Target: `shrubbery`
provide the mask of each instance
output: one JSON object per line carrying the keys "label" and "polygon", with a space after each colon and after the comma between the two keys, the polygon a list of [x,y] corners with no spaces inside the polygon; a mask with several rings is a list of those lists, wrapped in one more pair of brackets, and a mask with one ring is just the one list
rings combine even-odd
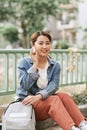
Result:
{"label": "shrubbery", "polygon": [[87,103],[87,90],[83,91],[82,93],[78,94],[73,94],[73,96],[72,97],[76,104],[80,105],[85,104]]}

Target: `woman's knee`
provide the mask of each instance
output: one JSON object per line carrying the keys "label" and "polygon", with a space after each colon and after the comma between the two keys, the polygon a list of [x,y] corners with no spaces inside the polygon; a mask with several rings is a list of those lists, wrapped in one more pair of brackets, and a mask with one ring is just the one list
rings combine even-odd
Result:
{"label": "woman's knee", "polygon": [[63,92],[62,94],[62,92],[58,92],[57,95],[60,99],[68,99],[69,98],[70,100],[71,96],[68,94]]}

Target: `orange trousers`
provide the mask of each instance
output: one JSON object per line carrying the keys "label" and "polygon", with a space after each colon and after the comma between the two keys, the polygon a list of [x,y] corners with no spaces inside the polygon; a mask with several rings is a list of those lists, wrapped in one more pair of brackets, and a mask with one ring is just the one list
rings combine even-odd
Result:
{"label": "orange trousers", "polygon": [[65,130],[70,130],[70,129],[73,125],[77,125],[78,126],[82,120],[86,119],[85,118],[82,114],[78,108],[78,107],[74,102],[70,96],[68,94],[59,92],[59,93],[56,94],[48,97],[47,99],[38,101],[33,104],[33,105],[35,112],[36,120],[44,120],[50,117],[51,118],[59,124],[57,125],[59,125]]}

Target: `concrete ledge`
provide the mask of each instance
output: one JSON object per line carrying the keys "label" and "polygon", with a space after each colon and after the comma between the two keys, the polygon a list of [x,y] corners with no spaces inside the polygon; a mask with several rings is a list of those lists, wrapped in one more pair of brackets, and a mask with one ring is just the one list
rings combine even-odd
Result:
{"label": "concrete ledge", "polygon": [[[56,122],[54,122],[50,117],[49,119],[42,121],[37,121],[36,126],[36,130],[61,130],[63,129],[59,127]],[[80,105],[78,106],[80,110],[85,117],[87,117],[87,104],[83,105]],[[3,125],[1,123],[2,119],[2,115],[6,108],[7,107],[0,107],[0,125]],[[1,127],[0,129],[1,130]]]}
{"label": "concrete ledge", "polygon": [[83,104],[85,105],[79,105],[78,107],[84,116],[87,117],[87,104]]}
{"label": "concrete ledge", "polygon": [[46,119],[48,120],[38,121],[37,120],[36,126],[36,130],[41,130],[52,127],[57,126],[57,123],[55,122],[50,118]]}
{"label": "concrete ledge", "polygon": [[[42,121],[38,121],[36,125],[36,130],[61,130],[63,129],[59,127],[56,122],[54,122],[50,117],[49,119]],[[85,105],[79,105],[78,107],[84,116],[87,117],[87,104],[83,104]]]}

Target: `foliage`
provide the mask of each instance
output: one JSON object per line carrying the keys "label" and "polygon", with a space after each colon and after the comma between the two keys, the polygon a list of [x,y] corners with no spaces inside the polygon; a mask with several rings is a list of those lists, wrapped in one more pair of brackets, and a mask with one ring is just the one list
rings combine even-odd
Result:
{"label": "foliage", "polygon": [[83,44],[82,49],[85,49],[83,50],[87,49],[87,43],[86,40]]}
{"label": "foliage", "polygon": [[[47,1],[41,0],[42,1],[35,0],[31,1],[33,0],[27,0],[23,1],[23,0],[22,1],[18,0],[21,2],[17,3],[22,5],[20,7],[19,5],[18,11],[17,11],[18,13],[20,9],[21,10],[19,15],[17,12],[16,18],[17,16],[17,20],[20,20],[21,27],[23,31],[23,35],[26,40],[26,38],[27,34],[31,35],[34,31],[41,30],[42,30],[45,24],[44,18],[49,15],[51,15],[55,16],[57,13],[58,3],[57,5],[56,1],[48,0]],[[27,47],[27,44],[24,46]]]}
{"label": "foliage", "polygon": [[13,42],[17,42],[18,40],[18,32],[17,28],[13,27],[6,27],[4,30],[3,35],[6,39],[7,40],[12,44]]}
{"label": "foliage", "polygon": [[72,97],[76,104],[80,105],[85,104],[87,103],[87,90],[85,91],[84,91],[80,94],[73,94],[73,96]]}
{"label": "foliage", "polygon": [[58,15],[59,7],[59,6],[61,3],[65,4],[70,1],[66,0],[53,0],[55,1],[51,0],[39,0],[41,1],[35,0],[14,0],[16,1],[8,0],[2,0],[4,1],[0,1],[0,6],[1,4],[0,11],[0,21],[4,21],[8,20],[12,22],[13,18],[14,20],[15,21],[20,23],[20,29],[21,27],[23,31],[23,35],[25,43],[25,47],[27,47],[27,35],[28,35],[37,30],[42,30],[45,25],[45,21],[44,19],[48,17],[50,15],[54,16]]}
{"label": "foliage", "polygon": [[68,48],[69,54],[69,58],[68,62],[69,60],[67,68],[68,72],[74,72],[76,68],[76,60],[79,60],[80,54],[79,52],[78,54],[78,48]]}
{"label": "foliage", "polygon": [[38,30],[42,30],[44,27],[46,23],[47,22],[43,19],[47,19],[49,15],[51,15],[55,17],[59,17],[58,16],[60,9],[60,4],[66,4],[70,2],[69,0],[46,0],[48,1],[42,0],[41,1],[35,0],[14,0],[16,1],[8,0],[1,0],[0,3],[0,22],[7,21],[7,20],[11,22],[18,23],[19,23],[19,28],[23,29],[22,30],[23,35],[24,39],[24,47],[27,48],[27,38],[28,40],[27,36],[32,34],[34,32]]}
{"label": "foliage", "polygon": [[56,48],[61,49],[68,49],[69,48],[69,44],[68,41],[64,40],[59,40],[57,46],[56,44]]}
{"label": "foliage", "polygon": [[84,41],[82,49],[87,49],[87,27],[83,29],[84,34],[83,39],[83,43]]}
{"label": "foliage", "polygon": [[0,27],[0,36],[2,36],[4,31],[4,28],[2,27]]}
{"label": "foliage", "polygon": [[10,17],[13,16],[14,18],[15,11],[11,4],[11,0],[0,0],[0,22],[6,21],[12,18]]}

